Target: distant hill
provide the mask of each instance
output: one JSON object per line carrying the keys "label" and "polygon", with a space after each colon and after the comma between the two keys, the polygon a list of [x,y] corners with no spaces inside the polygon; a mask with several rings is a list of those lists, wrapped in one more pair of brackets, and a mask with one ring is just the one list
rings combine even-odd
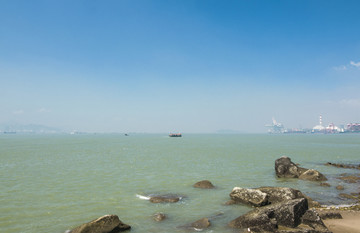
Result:
{"label": "distant hill", "polygon": [[60,133],[61,131],[62,130],[53,127],[43,126],[45,125],[30,124],[26,125],[18,124],[0,124],[0,133]]}

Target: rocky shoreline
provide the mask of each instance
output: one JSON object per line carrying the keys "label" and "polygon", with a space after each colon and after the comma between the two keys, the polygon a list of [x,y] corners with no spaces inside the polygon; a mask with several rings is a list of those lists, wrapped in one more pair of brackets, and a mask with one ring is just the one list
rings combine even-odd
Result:
{"label": "rocky shoreline", "polygon": [[[230,199],[225,205],[246,205],[252,207],[252,210],[240,216],[236,217],[227,224],[227,227],[236,229],[236,232],[252,232],[307,233],[323,233],[332,232],[333,226],[333,222],[327,223],[331,219],[342,219],[341,211],[359,211],[359,193],[344,194],[340,194],[342,198],[353,199],[356,204],[348,206],[338,207],[324,207],[304,194],[300,191],[292,188],[278,187],[264,187],[252,188],[234,187],[229,195]],[[323,187],[327,178],[323,174],[313,169],[302,168],[292,162],[290,158],[283,156],[275,161],[275,173],[278,178],[296,178],[313,182],[319,182]],[[131,226],[122,222],[117,215],[106,215],[79,226],[65,232],[69,233],[116,233],[131,230]],[[211,222],[225,213],[219,213],[212,216],[206,217],[190,223],[178,226],[177,229],[183,229],[187,231],[200,231],[211,227]],[[154,203],[174,203],[179,201],[185,196],[170,194],[147,197],[142,198]],[[216,188],[209,180],[204,180],[193,184],[193,188],[212,189]],[[342,175],[339,179],[343,180],[350,183],[358,184],[360,180],[359,176]],[[166,213],[156,213],[153,217],[153,221],[165,221],[167,218]],[[357,166],[350,165],[346,168],[351,168],[358,169]],[[331,162],[325,165],[333,165]],[[344,166],[335,166],[337,167],[344,168]],[[338,228],[333,231],[337,232]]]}

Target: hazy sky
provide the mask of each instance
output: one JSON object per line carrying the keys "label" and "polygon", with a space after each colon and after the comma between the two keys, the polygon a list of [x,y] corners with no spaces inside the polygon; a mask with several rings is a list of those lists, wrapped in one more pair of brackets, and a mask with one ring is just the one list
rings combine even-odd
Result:
{"label": "hazy sky", "polygon": [[312,127],[318,123],[318,116],[322,113],[324,123],[343,124],[360,121],[360,1],[300,0],[269,1],[243,0],[234,1],[214,0],[82,0],[57,1],[49,0],[0,0],[0,123],[39,124],[70,130],[108,132],[214,132],[221,129],[228,129],[246,132],[266,132],[265,125],[274,117],[288,128],[303,127]]}

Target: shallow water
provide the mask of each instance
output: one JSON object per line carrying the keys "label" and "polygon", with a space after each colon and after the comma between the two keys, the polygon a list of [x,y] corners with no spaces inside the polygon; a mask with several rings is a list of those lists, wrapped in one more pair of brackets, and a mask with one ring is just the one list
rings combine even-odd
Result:
{"label": "shallow water", "polygon": [[[336,168],[322,165],[327,162],[360,164],[360,134],[326,135],[260,135],[253,134],[233,135],[209,134],[203,135],[197,134],[185,135],[181,138],[170,138],[166,135],[133,134],[128,137],[119,134],[97,135],[0,135],[0,231],[8,233],[17,232],[62,232],[106,214],[117,214],[123,222],[132,226],[131,232],[185,232],[175,227],[195,221],[201,218],[223,213],[220,217],[213,220],[211,228],[202,232],[234,232],[225,225],[233,219],[247,212],[250,208],[243,205],[227,206],[223,205],[229,198],[229,194],[235,186],[248,188],[264,186],[279,186],[296,188],[323,204],[350,203],[337,197],[340,192],[360,192],[357,186],[345,183],[335,177],[342,173],[359,173],[359,170]],[[304,167],[317,169],[328,177],[331,187],[321,187],[319,183],[292,179],[276,179],[274,171],[274,161],[282,155],[290,156],[292,161]],[[171,193],[185,196],[179,203],[157,204],[142,199],[136,195],[165,194]],[[204,190],[192,188],[193,183],[207,178],[217,187],[213,190]],[[154,222],[151,217],[155,212],[164,212],[169,218],[162,222]],[[339,183],[345,187],[344,191],[334,189]]]}

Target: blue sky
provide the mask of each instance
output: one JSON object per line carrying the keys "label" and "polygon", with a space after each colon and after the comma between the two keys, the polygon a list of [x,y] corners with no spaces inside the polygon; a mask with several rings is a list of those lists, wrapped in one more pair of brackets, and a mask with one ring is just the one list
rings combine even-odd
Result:
{"label": "blue sky", "polygon": [[222,129],[229,129],[244,132],[266,132],[265,125],[274,117],[288,128],[311,127],[318,123],[318,116],[322,113],[324,123],[343,124],[360,121],[360,1],[262,1],[164,0],[52,1],[0,0],[0,123],[39,124],[70,130],[97,132],[180,132],[186,133],[215,132]]}

